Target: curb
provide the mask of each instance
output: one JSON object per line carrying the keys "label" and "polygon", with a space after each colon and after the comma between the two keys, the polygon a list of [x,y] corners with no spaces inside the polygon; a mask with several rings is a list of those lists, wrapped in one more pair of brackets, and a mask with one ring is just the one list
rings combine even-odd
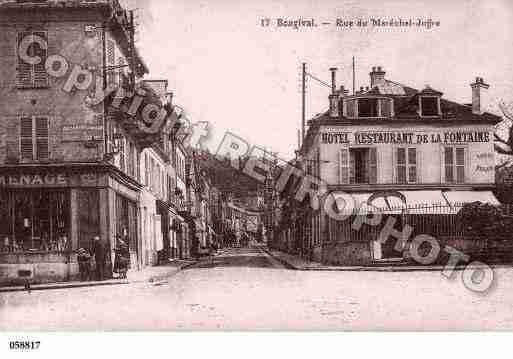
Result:
{"label": "curb", "polygon": [[[441,272],[446,268],[443,266],[382,266],[384,267],[373,266],[335,267],[322,267],[318,268],[308,267],[299,267],[294,265],[290,262],[273,254],[267,248],[262,250],[289,269],[301,271],[336,272],[336,271],[341,272],[432,272],[437,271]],[[462,271],[469,268],[473,268],[478,269],[487,267],[480,266],[458,265],[450,270],[458,271]],[[493,269],[500,268],[512,268],[513,265],[503,264],[501,265],[489,265],[489,267]]]}
{"label": "curb", "polygon": [[265,253],[279,262],[285,267],[290,270],[306,270],[297,267],[282,258],[276,256],[271,253],[268,249],[260,248],[261,251],[265,252]]}
{"label": "curb", "polygon": [[[78,284],[55,284],[41,285],[31,286],[29,291],[57,290],[64,289],[92,287],[107,286],[124,285],[132,283],[128,281],[110,281],[106,282],[88,283],[86,282]],[[24,288],[20,287],[14,287],[10,288],[6,287],[4,288],[0,288],[0,293],[19,292],[27,292],[28,290]]]}
{"label": "curb", "polygon": [[[31,286],[30,291],[56,290],[65,289],[79,288],[92,287],[109,286],[124,285],[140,283],[155,283],[171,277],[181,271],[198,263],[199,262],[193,262],[177,267],[175,271],[165,274],[152,276],[146,279],[136,280],[113,280],[101,282],[84,282],[78,283],[44,284]],[[23,287],[17,286],[15,287],[8,287],[0,288],[0,293],[27,292],[27,290]]]}

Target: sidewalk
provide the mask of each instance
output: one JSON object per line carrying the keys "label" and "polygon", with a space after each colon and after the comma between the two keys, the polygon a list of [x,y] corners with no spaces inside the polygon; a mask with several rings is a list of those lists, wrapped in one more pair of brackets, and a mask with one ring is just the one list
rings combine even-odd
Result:
{"label": "sidewalk", "polygon": [[[93,281],[83,282],[79,281],[41,284],[31,285],[29,290],[33,291],[57,289],[62,289],[88,287],[102,286],[123,285],[138,283],[151,282],[149,283],[161,281],[168,277],[172,276],[180,271],[197,263],[195,260],[173,260],[167,264],[154,267],[147,267],[140,271],[129,271],[127,275],[128,279],[113,279],[102,281]],[[0,287],[0,293],[5,292],[13,292],[26,291],[25,286],[13,286],[11,287]]]}
{"label": "sidewalk", "polygon": [[[327,266],[317,262],[313,262],[305,260],[297,256],[269,249],[262,249],[268,254],[280,262],[286,267],[293,270],[310,271],[359,271],[382,272],[402,272],[425,271],[443,271],[446,267],[442,265],[423,266],[405,263],[393,263],[381,262],[366,266]],[[491,268],[511,268],[511,265],[492,265]],[[467,268],[467,264],[456,266],[455,270],[462,270]]]}

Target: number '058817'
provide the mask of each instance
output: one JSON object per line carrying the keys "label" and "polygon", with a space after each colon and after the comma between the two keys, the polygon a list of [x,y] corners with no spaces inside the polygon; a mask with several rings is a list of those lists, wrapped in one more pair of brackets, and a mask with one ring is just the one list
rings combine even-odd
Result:
{"label": "number '058817'", "polygon": [[40,343],[39,341],[11,341],[10,344],[10,349],[13,350],[35,350],[39,349]]}

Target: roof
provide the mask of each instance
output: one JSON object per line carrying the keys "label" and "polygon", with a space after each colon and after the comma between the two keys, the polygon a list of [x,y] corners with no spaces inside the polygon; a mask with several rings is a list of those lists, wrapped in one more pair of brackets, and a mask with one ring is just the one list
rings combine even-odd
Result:
{"label": "roof", "polygon": [[[390,98],[394,100],[394,117],[386,119],[379,118],[361,119],[354,119],[345,117],[340,114],[337,118],[331,117],[328,111],[317,115],[309,121],[309,126],[301,151],[310,147],[315,136],[317,128],[322,125],[358,125],[381,124],[392,123],[417,122],[421,124],[496,124],[502,121],[502,117],[486,112],[480,115],[473,113],[471,104],[462,104],[442,98],[443,93],[428,86],[422,90],[419,90],[388,79],[383,82],[366,91],[360,91],[354,96],[349,96],[345,98],[355,98],[365,96],[377,96]],[[419,116],[419,104],[418,97],[423,95],[430,96],[441,96],[440,104],[442,115],[428,118]]]}

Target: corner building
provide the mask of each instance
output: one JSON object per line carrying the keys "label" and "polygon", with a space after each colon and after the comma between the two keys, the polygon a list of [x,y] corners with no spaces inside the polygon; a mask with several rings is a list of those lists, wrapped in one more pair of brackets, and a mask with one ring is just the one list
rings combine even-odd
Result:
{"label": "corner building", "polygon": [[[396,230],[401,230],[401,224],[411,223],[404,220],[406,215],[416,214],[415,221],[425,223],[427,218],[453,218],[464,204],[478,201],[495,205],[499,204],[493,193],[495,182],[494,126],[501,121],[500,117],[483,111],[483,96],[488,86],[482,78],[477,78],[471,85],[472,104],[459,104],[444,98],[443,93],[429,87],[419,90],[386,79],[382,67],[374,67],[370,74],[370,86],[351,95],[342,87],[336,91],[336,69],[332,69],[332,91],[329,110],[310,121],[306,137],[299,153],[299,164],[308,174],[317,176],[327,183],[329,194],[333,196],[340,212],[348,211],[352,214],[366,214],[365,207],[370,204],[387,216],[395,216],[397,220]],[[371,230],[367,228],[358,233],[330,218],[322,211],[306,210],[298,241],[301,255],[328,264],[364,264],[384,260],[403,259],[403,253],[394,251],[394,241],[383,244],[377,241],[380,226]],[[457,237],[447,231],[416,225],[416,230],[453,240]],[[344,194],[350,194],[358,213],[353,211]]]}
{"label": "corner building", "polygon": [[[145,264],[143,260],[139,200],[141,187],[139,164],[141,151],[148,146],[133,128],[126,126],[127,117],[109,110],[106,102],[90,106],[85,98],[96,90],[94,86],[112,84],[129,89],[134,89],[135,79],[149,72],[136,50],[130,46],[129,16],[116,0],[88,2],[84,1],[42,2],[3,2],[0,6],[0,21],[2,28],[0,35],[0,234],[2,249],[0,256],[0,284],[24,282],[26,275],[33,282],[44,282],[70,280],[78,275],[76,252],[79,247],[90,248],[92,236],[100,235],[107,252],[104,272],[111,273],[115,235],[128,236],[131,256],[131,269],[138,269]],[[92,85],[84,90],[63,91],[75,64],[93,74]],[[63,77],[52,77],[45,70],[44,63],[51,55],[59,55],[65,58],[70,67]],[[31,57],[39,57],[42,61],[38,64],[29,64],[20,53],[22,41],[36,37],[47,43],[30,41],[26,52]]]}

